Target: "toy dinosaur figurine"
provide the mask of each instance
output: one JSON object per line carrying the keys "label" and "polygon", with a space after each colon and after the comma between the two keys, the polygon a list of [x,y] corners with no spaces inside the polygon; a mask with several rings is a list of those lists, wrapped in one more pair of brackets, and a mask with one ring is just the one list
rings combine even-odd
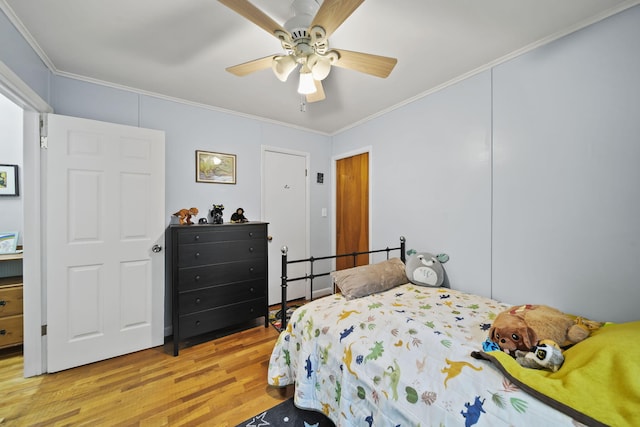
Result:
{"label": "toy dinosaur figurine", "polygon": [[189,209],[182,209],[172,215],[178,217],[180,226],[185,224],[190,225],[194,223],[191,221],[192,215],[193,217],[197,216],[198,212],[199,212],[197,208],[193,207]]}

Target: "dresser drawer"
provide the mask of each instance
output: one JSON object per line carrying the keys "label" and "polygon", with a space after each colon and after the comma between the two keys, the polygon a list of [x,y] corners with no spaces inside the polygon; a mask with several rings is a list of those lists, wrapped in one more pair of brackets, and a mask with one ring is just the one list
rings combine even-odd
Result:
{"label": "dresser drawer", "polygon": [[221,242],[240,240],[266,240],[266,227],[257,225],[255,226],[244,224],[240,226],[227,225],[227,226],[216,228],[210,228],[215,226],[207,226],[199,227],[180,233],[178,237],[178,245],[196,243]]}
{"label": "dresser drawer", "polygon": [[185,244],[178,246],[178,267],[200,266],[204,265],[226,263],[243,259],[250,260],[264,259],[266,255],[266,240],[260,240],[254,241],[248,240],[242,240],[238,241],[233,241],[209,243]]}
{"label": "dresser drawer", "polygon": [[233,282],[237,282],[257,279],[266,278],[266,265],[262,259],[254,259],[221,264],[216,264],[204,266],[180,268],[178,271],[178,291],[180,292]]}
{"label": "dresser drawer", "polygon": [[0,318],[0,348],[22,343],[23,339],[23,317],[21,313],[20,315],[9,316]]}
{"label": "dresser drawer", "polygon": [[181,315],[223,306],[236,303],[265,297],[266,287],[265,279],[260,279],[252,281],[243,282],[217,286],[186,292],[179,293],[179,310]]}
{"label": "dresser drawer", "polygon": [[17,285],[15,286],[8,286],[0,288],[0,316],[7,316],[19,314],[23,313],[23,290],[22,285]]}
{"label": "dresser drawer", "polygon": [[266,302],[266,298],[260,298],[254,300],[238,303],[185,315],[181,315],[179,319],[179,334],[181,338],[189,337],[250,320],[260,316],[267,316]]}

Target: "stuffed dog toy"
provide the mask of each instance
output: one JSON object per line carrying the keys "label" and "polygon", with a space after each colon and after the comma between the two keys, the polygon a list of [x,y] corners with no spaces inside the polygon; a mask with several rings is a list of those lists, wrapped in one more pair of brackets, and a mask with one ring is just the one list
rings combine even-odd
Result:
{"label": "stuffed dog toy", "polygon": [[556,309],[545,305],[525,305],[512,307],[498,314],[489,330],[489,338],[504,351],[514,356],[516,350],[529,351],[540,341],[546,339],[554,341],[562,347],[567,347],[583,340],[589,336],[591,329],[597,329],[601,324],[579,318],[575,318]]}

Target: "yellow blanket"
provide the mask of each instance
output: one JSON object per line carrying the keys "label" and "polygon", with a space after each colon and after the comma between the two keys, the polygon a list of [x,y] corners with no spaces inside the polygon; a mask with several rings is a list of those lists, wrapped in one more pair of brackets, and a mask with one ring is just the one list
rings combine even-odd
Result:
{"label": "yellow blanket", "polygon": [[588,425],[631,426],[640,426],[640,321],[620,324],[611,324],[594,331],[590,337],[568,349],[564,352],[565,362],[557,372],[523,368],[510,356],[501,351],[485,352],[475,352],[474,356],[489,360],[498,366],[515,384],[544,402],[568,414],[578,421]]}

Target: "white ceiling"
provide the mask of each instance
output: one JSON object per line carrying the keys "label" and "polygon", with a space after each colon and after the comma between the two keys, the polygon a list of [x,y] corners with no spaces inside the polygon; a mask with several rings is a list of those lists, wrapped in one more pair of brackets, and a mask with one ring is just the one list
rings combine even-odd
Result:
{"label": "white ceiling", "polygon": [[[327,99],[306,106],[306,112],[301,112],[301,98],[296,91],[297,78],[291,78],[284,84],[268,69],[239,78],[225,71],[226,67],[283,51],[278,40],[215,0],[0,0],[0,6],[55,73],[203,105],[303,128],[331,135],[518,54],[562,36],[639,3],[633,0],[367,0],[330,36],[330,47],[394,57],[399,61],[388,79],[383,79],[336,67],[323,83]],[[251,0],[255,5],[281,24],[289,17],[290,0]]]}

